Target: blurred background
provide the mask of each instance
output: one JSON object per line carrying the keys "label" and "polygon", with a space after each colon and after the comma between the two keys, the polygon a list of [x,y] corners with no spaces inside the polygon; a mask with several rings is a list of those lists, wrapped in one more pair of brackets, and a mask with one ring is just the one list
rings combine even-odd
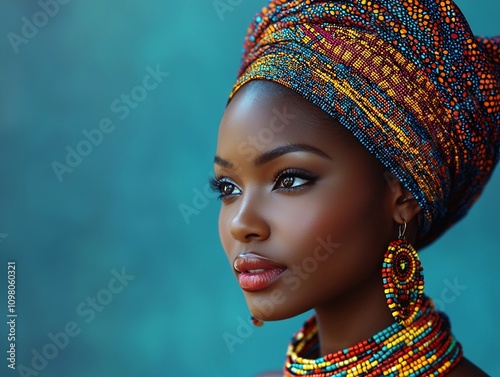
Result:
{"label": "blurred background", "polygon": [[[217,128],[240,61],[241,46],[248,23],[266,1],[190,1],[184,2],[111,0],[91,1],[72,0],[4,1],[0,4],[0,315],[5,316],[0,327],[0,376],[113,376],[253,376],[260,371],[282,368],[287,342],[309,314],[257,328],[249,327],[246,304],[219,243],[217,227],[219,203],[207,189],[216,145]],[[463,345],[467,356],[491,375],[499,375],[500,294],[498,290],[499,249],[500,174],[499,170],[467,218],[421,254],[426,275],[426,291],[451,318],[454,332]],[[457,1],[477,34],[500,34],[500,3],[494,0]],[[16,305],[16,372],[7,367],[7,261],[15,261],[17,282]]]}

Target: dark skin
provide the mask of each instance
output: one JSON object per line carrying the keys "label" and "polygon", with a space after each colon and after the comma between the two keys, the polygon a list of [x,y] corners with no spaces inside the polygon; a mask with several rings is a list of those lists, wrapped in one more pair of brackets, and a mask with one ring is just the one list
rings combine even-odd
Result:
{"label": "dark skin", "polygon": [[[239,253],[250,251],[288,267],[283,275],[268,288],[254,292],[244,291],[248,307],[254,316],[265,321],[289,318],[314,308],[318,324],[321,355],[337,352],[370,337],[393,323],[383,291],[380,271],[387,244],[397,238],[399,227],[407,222],[406,238],[414,244],[416,239],[416,218],[421,208],[408,190],[378,162],[358,140],[328,115],[294,92],[278,84],[264,81],[253,81],[241,88],[228,105],[220,125],[216,156],[215,173],[223,195],[219,223],[220,237],[231,267]],[[470,362],[464,359],[448,376],[487,376]],[[329,246],[323,250],[318,248],[318,239],[326,241]],[[259,376],[282,376],[279,372]]]}

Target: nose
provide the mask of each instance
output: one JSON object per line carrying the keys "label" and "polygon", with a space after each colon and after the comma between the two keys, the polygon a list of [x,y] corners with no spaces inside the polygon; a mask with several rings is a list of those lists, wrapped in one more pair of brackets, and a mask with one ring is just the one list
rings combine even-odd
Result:
{"label": "nose", "polygon": [[266,220],[262,210],[262,206],[258,205],[258,201],[257,198],[252,198],[248,196],[242,199],[239,206],[230,223],[230,231],[233,238],[238,241],[247,243],[253,240],[266,240],[270,235],[270,228],[269,224]]}

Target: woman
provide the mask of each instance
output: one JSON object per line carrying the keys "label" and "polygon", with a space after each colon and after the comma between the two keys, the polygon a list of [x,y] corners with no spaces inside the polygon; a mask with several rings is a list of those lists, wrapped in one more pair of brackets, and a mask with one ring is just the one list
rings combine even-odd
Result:
{"label": "woman", "polygon": [[461,12],[452,1],[311,1],[271,1],[253,20],[246,37],[243,62],[220,126],[212,185],[222,198],[219,226],[221,241],[256,323],[292,317],[313,308],[316,313],[292,339],[281,376],[483,376],[487,375],[464,357],[459,342],[454,338],[446,315],[435,310],[431,300],[425,296],[422,269],[417,253],[465,215],[482,190],[498,161],[500,144],[500,56],[497,40],[474,38]]}

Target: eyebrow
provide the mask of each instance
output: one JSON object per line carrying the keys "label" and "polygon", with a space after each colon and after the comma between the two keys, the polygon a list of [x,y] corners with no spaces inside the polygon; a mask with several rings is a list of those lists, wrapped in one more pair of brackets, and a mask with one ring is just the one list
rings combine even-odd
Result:
{"label": "eyebrow", "polygon": [[233,164],[230,162],[216,155],[214,159],[214,163],[222,167],[229,169],[233,168]]}
{"label": "eyebrow", "polygon": [[[300,152],[308,152],[313,153],[317,155],[326,159],[332,159],[326,153],[319,149],[310,145],[301,143],[295,144],[289,144],[277,147],[258,156],[252,161],[255,166],[261,166],[277,158],[289,153]],[[214,163],[225,168],[229,169],[233,167],[232,163],[218,156],[215,156]]]}

